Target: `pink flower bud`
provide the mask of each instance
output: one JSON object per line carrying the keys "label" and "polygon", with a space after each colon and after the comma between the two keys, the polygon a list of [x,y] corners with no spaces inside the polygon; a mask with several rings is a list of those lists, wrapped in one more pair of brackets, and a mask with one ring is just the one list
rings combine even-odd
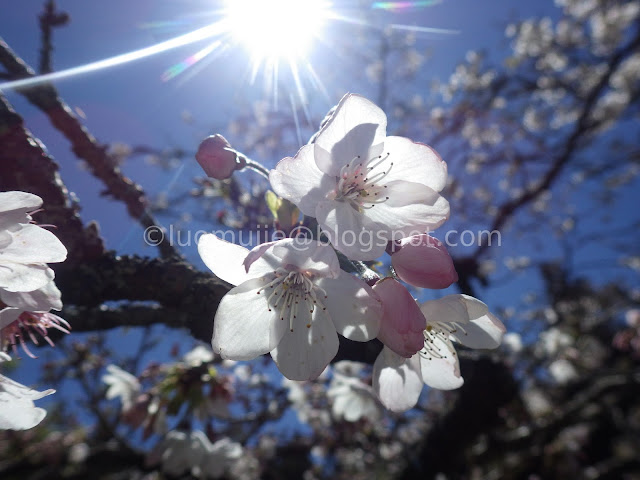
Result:
{"label": "pink flower bud", "polygon": [[422,348],[424,344],[423,331],[426,327],[426,320],[418,305],[407,289],[400,283],[391,277],[387,277],[375,284],[373,288],[383,302],[383,314],[378,338],[389,348],[399,355],[409,359]]}
{"label": "pink flower bud", "polygon": [[204,139],[201,143],[195,157],[198,162],[208,176],[220,180],[230,178],[238,165],[236,161],[237,157],[237,153],[232,149],[228,141],[222,135],[216,134]]}
{"label": "pink flower bud", "polygon": [[426,234],[422,234],[402,239],[392,255],[392,265],[398,277],[402,280],[412,285],[425,288],[438,289],[446,288],[458,280],[458,276],[456,272],[451,258],[442,242]]}

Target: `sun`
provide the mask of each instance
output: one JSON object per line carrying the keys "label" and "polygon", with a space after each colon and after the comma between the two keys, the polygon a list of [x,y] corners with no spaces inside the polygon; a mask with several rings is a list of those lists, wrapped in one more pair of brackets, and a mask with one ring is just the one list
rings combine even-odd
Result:
{"label": "sun", "polygon": [[254,62],[275,62],[281,60],[294,61],[305,57],[315,37],[319,36],[325,21],[330,17],[331,5],[328,0],[227,0],[224,15],[228,30],[235,40],[247,49]]}

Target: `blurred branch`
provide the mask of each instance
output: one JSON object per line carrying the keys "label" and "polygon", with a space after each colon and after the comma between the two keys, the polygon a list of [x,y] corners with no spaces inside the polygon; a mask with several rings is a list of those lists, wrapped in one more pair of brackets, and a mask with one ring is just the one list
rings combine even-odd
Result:
{"label": "blurred branch", "polygon": [[[528,204],[549,188],[572,158],[579,146],[580,141],[588,135],[594,126],[590,119],[593,109],[605,88],[609,85],[611,77],[623,60],[636,51],[640,46],[640,34],[637,34],[627,45],[619,50],[610,58],[607,71],[585,98],[582,109],[572,133],[568,138],[560,153],[553,161],[549,169],[535,187],[527,190],[520,196],[501,205],[491,227],[492,231],[501,229],[517,210]],[[476,260],[490,246],[485,243],[478,247],[473,256]]]}
{"label": "blurred branch", "polygon": [[[147,202],[141,187],[125,176],[108,155],[106,146],[99,144],[95,138],[83,127],[78,118],[69,107],[59,96],[55,88],[50,83],[43,83],[35,86],[17,90],[23,95],[35,106],[48,116],[53,126],[61,132],[71,143],[73,152],[79,157],[86,161],[92,174],[103,182],[108,189],[103,193],[125,203],[129,214],[145,228],[158,224],[147,210]],[[29,78],[35,76],[35,72],[14,53],[0,37],[0,62],[15,79]],[[163,257],[168,257],[177,254],[167,240],[163,239],[158,246]]]}
{"label": "blurred branch", "polygon": [[21,190],[36,194],[42,198],[44,211],[35,215],[36,220],[56,227],[55,232],[70,253],[67,261],[69,265],[100,255],[105,251],[96,224],[92,223],[85,228],[79,215],[80,207],[75,202],[60,178],[58,165],[47,153],[44,147],[24,126],[23,120],[10,106],[4,97],[0,94],[0,168],[0,190]]}
{"label": "blurred branch", "polygon": [[52,32],[54,28],[66,25],[70,18],[68,14],[64,12],[56,12],[55,0],[48,0],[45,5],[43,13],[39,17],[40,28],[42,37],[41,42],[39,72],[42,74],[48,73],[52,71],[52,60],[51,56],[54,50],[52,42]]}
{"label": "blurred branch", "polygon": [[[229,291],[229,286],[210,274],[197,271],[187,262],[177,259],[153,259],[137,257],[120,257],[109,253],[90,262],[72,267],[62,264],[56,267],[56,283],[63,293],[63,301],[67,307],[63,315],[72,325],[74,331],[102,330],[127,325],[141,326],[160,323],[173,327],[187,327],[194,337],[208,342],[211,338],[214,315],[221,298]],[[162,307],[144,305],[127,305],[105,308],[102,303],[122,300],[140,302],[153,301]]]}

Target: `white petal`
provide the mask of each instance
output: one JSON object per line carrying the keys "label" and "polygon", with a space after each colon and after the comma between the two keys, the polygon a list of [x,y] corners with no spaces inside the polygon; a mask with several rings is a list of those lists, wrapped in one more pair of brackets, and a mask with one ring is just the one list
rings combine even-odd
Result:
{"label": "white petal", "polygon": [[458,388],[465,382],[460,374],[458,357],[450,340],[444,339],[440,336],[436,336],[433,340],[430,348],[436,351],[438,355],[428,355],[427,358],[419,354],[413,357],[419,358],[422,378],[424,383],[430,387],[441,390],[450,390]]}
{"label": "white petal", "polygon": [[24,310],[17,308],[11,307],[7,307],[0,310],[0,330],[16,320],[21,314]]}
{"label": "white petal", "polygon": [[263,254],[249,266],[250,277],[257,277],[272,273],[279,268],[308,272],[321,277],[337,277],[340,271],[339,261],[335,252],[329,245],[314,240],[299,238],[287,238],[269,244],[267,248],[260,246],[253,250],[261,250]]}
{"label": "white petal", "polygon": [[249,360],[255,358],[272,350],[277,346],[288,326],[288,322],[279,320],[277,311],[268,305],[266,292],[257,293],[269,280],[259,278],[249,280],[232,289],[222,298],[215,316],[212,343],[213,350],[224,358],[235,360]]}
{"label": "white petal", "polygon": [[14,398],[6,393],[0,392],[0,430],[24,430],[32,428],[39,424],[45,418],[46,414],[45,410],[34,405],[33,402],[26,400],[19,400]]}
{"label": "white petal", "polygon": [[382,143],[385,137],[387,120],[383,111],[373,103],[360,95],[348,94],[341,99],[334,113],[317,137],[314,145],[330,153],[330,163],[324,163],[325,157],[321,155],[316,155],[316,161],[320,160],[319,169],[332,176],[338,176],[341,168],[358,155],[365,157],[371,147]]}
{"label": "white petal", "polygon": [[17,191],[0,192],[0,248],[6,245],[6,232],[1,231],[6,229],[13,230],[21,224],[28,224],[31,219],[29,213],[34,211],[42,205],[42,199],[35,195],[29,193]]}
{"label": "white petal", "polygon": [[41,408],[34,407],[33,401],[56,392],[51,389],[41,392],[32,389],[1,375],[0,376],[0,430],[4,429],[23,430],[31,428],[39,424],[46,415],[46,411]]}
{"label": "white petal", "polygon": [[132,404],[135,398],[141,392],[141,387],[137,377],[113,364],[107,365],[108,374],[103,375],[102,380],[105,384],[110,385],[105,395],[107,399],[111,399],[120,397],[123,405],[123,410],[128,410]]}
{"label": "white petal", "polygon": [[67,255],[67,250],[57,237],[53,233],[38,226],[29,224],[12,233],[12,242],[0,251],[0,263],[9,262],[28,263],[32,264],[37,263],[50,263],[61,262],[65,260]]}
{"label": "white petal", "polygon": [[213,234],[206,234],[201,236],[198,242],[198,251],[205,265],[219,278],[233,285],[238,285],[251,277],[246,273],[243,263],[249,252],[249,250],[241,246],[226,241],[219,238]]}
{"label": "white petal", "polygon": [[28,387],[0,374],[0,391],[10,394],[16,398],[33,400],[37,400],[49,395],[54,394],[56,390],[50,389],[41,392]]}
{"label": "white petal", "polygon": [[289,157],[282,159],[270,173],[269,178],[272,188],[276,194],[292,202],[307,216],[315,216],[315,207],[317,203],[323,200],[328,192],[336,187],[335,178],[329,177],[319,170],[314,159],[314,145],[305,145],[298,152],[295,157]]}
{"label": "white petal", "polygon": [[[271,242],[263,243],[257,246],[250,250],[243,262],[244,267],[246,272],[248,272],[251,266],[264,255],[265,252],[275,245],[276,241]],[[273,268],[261,269],[256,270],[254,266],[254,276],[261,276],[269,271],[275,270]]]}
{"label": "white petal", "polygon": [[[1,223],[5,220],[4,218],[0,218],[0,249],[3,249],[11,243],[12,239],[11,233],[3,227],[3,223]],[[10,225],[14,222],[8,222],[9,226]]]}
{"label": "white petal", "polygon": [[54,279],[54,273],[52,269],[43,264],[26,264],[11,262],[4,263],[0,261],[0,287],[11,292],[31,292],[44,286]]}
{"label": "white petal", "polygon": [[316,217],[324,232],[336,249],[343,253],[349,258],[355,260],[374,260],[383,254],[386,248],[388,235],[386,226],[375,222],[353,208],[348,203],[341,201],[323,201],[316,207]]}
{"label": "white petal", "polygon": [[42,199],[36,195],[30,193],[18,191],[11,191],[7,192],[0,192],[0,214],[16,210],[24,210],[27,212],[34,211],[42,205]]}
{"label": "white petal", "polygon": [[398,180],[415,182],[425,185],[438,192],[445,187],[447,179],[447,165],[433,149],[427,145],[415,143],[409,139],[402,137],[390,136],[384,140],[384,152],[390,154],[389,161],[393,162],[393,167],[388,170],[385,181],[393,181]]}
{"label": "white petal", "polygon": [[369,341],[377,336],[380,328],[380,321],[383,310],[382,305],[378,297],[365,282],[341,270],[339,277],[335,279],[319,279],[317,285],[326,291],[327,298],[323,302],[326,306],[332,321],[338,333],[351,340],[358,341]]}
{"label": "white petal", "polygon": [[0,289],[0,300],[9,306],[20,308],[26,311],[39,312],[47,312],[52,309],[61,310],[62,306],[61,297],[61,293],[52,280],[42,288],[29,292],[11,292]]}
{"label": "white petal", "polygon": [[292,380],[311,380],[317,378],[337,353],[339,344],[335,327],[327,315],[319,308],[314,308],[310,329],[306,327],[304,318],[298,318],[292,331],[287,330],[279,344],[271,353],[273,358],[282,374]]}
{"label": "white petal", "polygon": [[477,348],[490,349],[498,347],[506,330],[502,322],[489,312],[487,306],[479,300],[467,295],[450,295],[439,299],[426,302],[420,307],[427,319],[428,324],[434,324],[434,322],[440,322],[448,324],[454,323],[460,326],[451,336],[460,343],[470,348]]}
{"label": "white petal", "polygon": [[386,225],[389,232],[388,238],[400,239],[406,237],[420,234],[437,228],[443,224],[449,216],[450,210],[448,201],[430,188],[419,183],[400,181],[388,183],[384,193],[390,198],[386,201],[378,204],[364,212],[367,217],[377,223]]}
{"label": "white petal", "polygon": [[423,383],[419,368],[419,361],[417,355],[409,359],[401,357],[385,346],[375,361],[373,369],[373,388],[385,407],[396,412],[402,412],[413,408],[417,403],[423,387]]}

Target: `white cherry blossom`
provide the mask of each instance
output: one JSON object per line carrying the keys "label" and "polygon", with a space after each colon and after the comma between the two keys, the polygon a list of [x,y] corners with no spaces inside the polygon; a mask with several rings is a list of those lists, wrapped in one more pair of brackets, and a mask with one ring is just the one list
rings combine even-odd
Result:
{"label": "white cherry blossom", "polygon": [[209,348],[202,345],[198,345],[183,356],[183,362],[192,367],[197,367],[214,359],[214,354]]}
{"label": "white cherry blossom", "polygon": [[376,337],[382,312],[381,304],[373,290],[363,281],[341,270],[337,256],[331,247],[313,240],[287,239],[261,245],[250,251],[209,234],[201,237],[198,248],[203,261],[218,277],[237,286],[227,293],[221,301],[215,316],[212,343],[214,352],[233,360],[249,360],[270,352],[283,375],[292,380],[308,380],[318,377],[338,351],[338,333],[354,341],[367,341]]}
{"label": "white cherry blossom", "polygon": [[10,346],[15,350],[18,343],[22,346],[25,353],[30,357],[35,358],[25,342],[25,338],[29,338],[37,345],[39,335],[48,343],[53,346],[52,342],[48,335],[48,329],[53,328],[68,334],[71,326],[65,320],[50,312],[51,309],[59,311],[62,307],[61,294],[54,282],[50,281],[42,287],[30,292],[12,292],[0,289],[0,330],[0,350],[7,350]]}
{"label": "white cherry blossom", "polygon": [[327,395],[332,401],[332,413],[335,419],[343,419],[350,422],[355,422],[362,418],[366,418],[370,420],[375,420],[379,418],[381,413],[381,407],[371,386],[364,383],[359,375],[362,365],[356,362],[346,361],[339,361],[334,366],[334,371],[332,380],[327,391]]}
{"label": "white cherry blossom", "polygon": [[222,477],[243,455],[243,449],[240,444],[232,441],[228,438],[223,438],[212,444],[202,431],[193,431],[188,434],[180,431],[170,431],[155,449],[151,456],[152,461],[160,461],[164,472],[172,476],[177,477],[189,472],[196,478],[213,479]]}
{"label": "white cherry blossom", "polygon": [[481,301],[466,295],[450,295],[440,299],[426,302],[420,306],[426,320],[423,349],[407,360],[385,346],[374,363],[373,380],[373,388],[384,405],[392,411],[404,411],[413,407],[417,402],[424,383],[431,388],[449,390],[461,387],[464,381],[460,373],[458,358],[452,340],[470,348],[493,349],[500,345],[505,329],[504,325],[488,311],[488,307]]}
{"label": "white cherry blossom", "polygon": [[350,94],[343,98],[312,144],[303,146],[294,157],[287,157],[280,161],[269,177],[272,187],[277,194],[296,204],[305,215],[315,217],[333,245],[352,260],[372,260],[382,255],[389,239],[405,237],[437,228],[449,217],[449,203],[438,194],[446,184],[447,166],[430,146],[412,142],[406,138],[386,135],[387,120],[383,111],[370,101],[358,95]]}
{"label": "white cherry blossom", "polygon": [[129,410],[133,404],[134,401],[141,391],[141,387],[137,377],[115,365],[111,364],[106,367],[108,373],[102,377],[102,381],[109,386],[106,395],[106,399],[120,398],[122,402],[123,411]]}

